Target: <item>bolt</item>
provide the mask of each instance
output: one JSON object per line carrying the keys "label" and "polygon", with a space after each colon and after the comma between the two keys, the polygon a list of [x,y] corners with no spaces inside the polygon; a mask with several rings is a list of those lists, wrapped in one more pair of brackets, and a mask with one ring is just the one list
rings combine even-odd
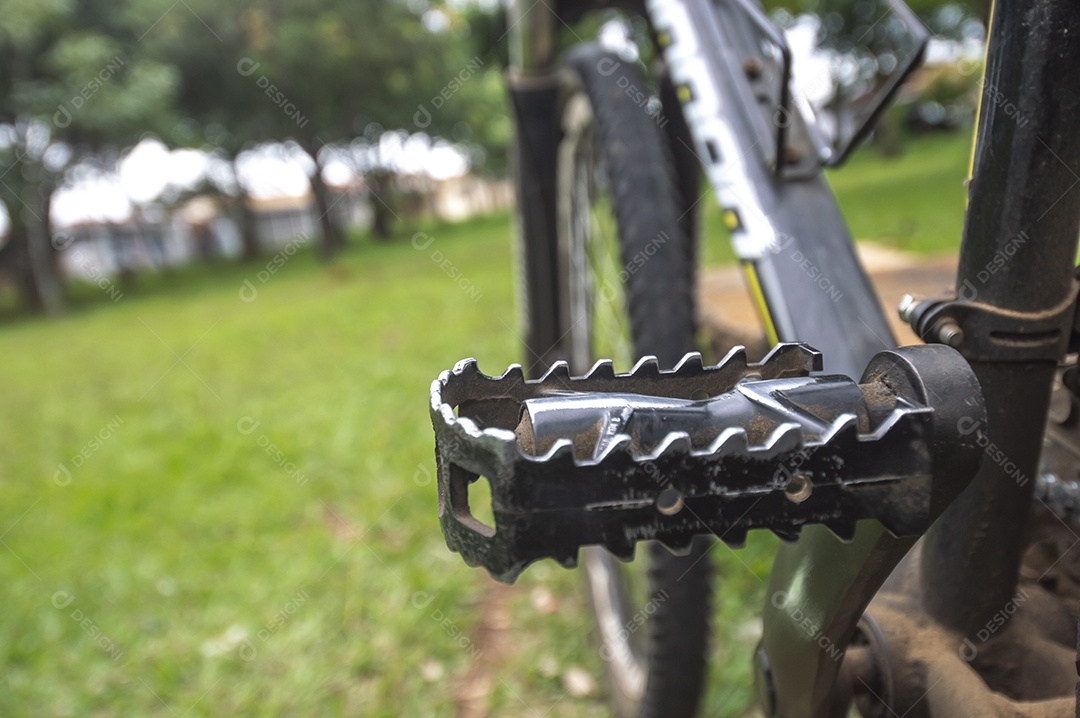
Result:
{"label": "bolt", "polygon": [[905,294],[898,305],[898,313],[901,320],[910,325],[914,312],[920,301],[919,298],[911,294]]}
{"label": "bolt", "polygon": [[801,503],[811,496],[813,485],[809,478],[803,474],[795,474],[786,485],[785,490],[786,497],[795,504]]}
{"label": "bolt", "polygon": [[668,488],[661,492],[657,498],[655,503],[658,511],[662,514],[672,516],[680,512],[684,506],[684,501],[683,494],[676,489]]}
{"label": "bolt", "polygon": [[756,58],[751,57],[746,59],[742,65],[744,72],[749,79],[756,79],[760,77],[763,71],[763,64]]}
{"label": "bolt", "polygon": [[964,342],[964,333],[961,327],[954,321],[950,319],[943,322],[939,327],[937,331],[937,337],[943,343],[954,348],[958,348]]}

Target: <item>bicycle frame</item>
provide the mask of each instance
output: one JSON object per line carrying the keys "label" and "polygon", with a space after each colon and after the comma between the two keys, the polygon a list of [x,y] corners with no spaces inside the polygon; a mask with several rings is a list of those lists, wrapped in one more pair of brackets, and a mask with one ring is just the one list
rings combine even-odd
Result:
{"label": "bicycle frame", "polygon": [[[988,43],[985,87],[990,102],[982,102],[957,279],[957,296],[969,305],[958,346],[980,378],[988,413],[986,436],[1024,477],[1035,477],[1052,382],[1062,337],[1071,334],[1077,287],[1072,275],[1080,222],[1080,136],[1071,126],[1080,114],[1080,85],[1063,82],[1080,64],[1080,7],[1070,0],[996,0]],[[683,96],[683,109],[701,162],[722,206],[772,341],[800,340],[825,349],[825,370],[857,377],[874,353],[896,344],[821,170],[794,157],[797,171],[783,172],[782,141],[756,111],[755,89],[742,67],[748,49],[731,22],[719,22],[725,3],[708,0],[647,0],[644,7],[631,3],[596,3],[645,13],[661,41],[668,70]],[[769,578],[768,596],[785,595],[785,602],[765,601],[763,640],[757,656],[759,694],[768,715],[795,718],[830,715],[841,666],[822,646],[846,650],[870,601],[916,543],[891,536],[876,522],[862,522],[852,543],[843,543],[822,527],[807,527],[798,543],[781,545]],[[1014,595],[1033,481],[1018,482],[1001,461],[991,460],[935,524],[921,546],[922,605],[926,614],[945,630],[963,637],[984,624]],[[542,158],[553,156],[554,58],[559,24],[575,16],[561,7],[510,2],[512,49],[509,83],[518,129],[519,171],[532,178],[522,204],[523,261],[528,272],[554,272],[554,172]],[[528,327],[528,348],[541,366],[557,355],[558,300],[532,291],[526,303],[548,309],[553,325]],[[1003,267],[988,272],[1006,251],[1011,258]],[[1023,123],[1003,100],[1023,108]],[[1015,245],[1020,232],[1036,240]]]}

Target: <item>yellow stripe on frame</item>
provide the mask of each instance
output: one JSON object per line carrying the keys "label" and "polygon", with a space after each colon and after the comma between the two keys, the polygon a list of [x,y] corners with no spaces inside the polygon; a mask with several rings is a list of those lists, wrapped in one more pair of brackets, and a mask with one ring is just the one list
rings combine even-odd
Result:
{"label": "yellow stripe on frame", "polygon": [[769,345],[773,346],[779,343],[779,337],[772,318],[753,263],[749,262],[742,262],[742,266],[753,302],[761,318]]}
{"label": "yellow stripe on frame", "polygon": [[[981,71],[983,75],[978,86],[978,99],[975,110],[969,159],[969,170],[966,182],[970,183],[974,170],[975,153],[978,136],[978,130],[983,108],[985,77],[987,67],[989,43],[985,42],[983,52],[983,59]],[[989,18],[986,37],[990,37],[990,26],[993,21],[996,0],[992,0],[990,4]],[[965,208],[968,203],[968,193],[965,192]]]}

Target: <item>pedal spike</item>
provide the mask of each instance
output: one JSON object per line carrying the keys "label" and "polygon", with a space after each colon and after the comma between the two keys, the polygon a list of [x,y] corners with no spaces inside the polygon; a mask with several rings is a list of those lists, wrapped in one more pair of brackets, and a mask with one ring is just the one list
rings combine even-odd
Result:
{"label": "pedal spike", "polygon": [[803,444],[803,433],[800,425],[792,422],[785,422],[776,428],[770,436],[765,441],[761,457],[773,457],[800,449]]}
{"label": "pedal spike", "polygon": [[846,413],[836,418],[821,435],[819,442],[823,444],[842,441],[857,441],[859,436],[859,420],[854,414]]}
{"label": "pedal spike", "polygon": [[574,463],[573,448],[573,442],[567,438],[561,438],[556,440],[550,448],[544,455],[537,457],[532,457],[536,462],[558,464],[568,464],[572,467]]}
{"label": "pedal spike", "polygon": [[600,464],[617,452],[622,452],[628,455],[632,455],[632,438],[626,434],[617,434],[604,448],[603,452],[597,458],[595,463]]}
{"label": "pedal spike", "polygon": [[608,551],[621,560],[628,563],[634,560],[636,544],[632,540],[621,537],[610,539],[604,546]]}
{"label": "pedal spike", "polygon": [[877,428],[871,435],[874,439],[879,439],[889,432],[895,430],[900,429],[904,425],[917,420],[917,417],[927,411],[925,408],[897,407],[893,411]]}
{"label": "pedal spike", "polygon": [[637,379],[644,378],[657,378],[661,375],[657,357],[649,355],[639,359],[631,370],[629,376]]}
{"label": "pedal spike", "polygon": [[553,363],[545,373],[539,378],[539,383],[546,383],[552,381],[570,381],[570,372],[568,362],[560,360]]}
{"label": "pedal spike", "polygon": [[692,536],[683,534],[685,535],[674,535],[657,541],[674,555],[685,556],[689,554],[692,546]]}
{"label": "pedal spike", "polygon": [[745,527],[739,526],[732,526],[722,533],[717,535],[717,538],[730,547],[735,549],[739,549],[745,547],[748,531]]}
{"label": "pedal spike", "polygon": [[759,373],[765,378],[775,378],[807,375],[814,371],[821,371],[823,367],[822,353],[802,343],[782,343],[773,347],[758,365],[760,369]]}
{"label": "pedal spike", "polygon": [[797,541],[801,533],[801,526],[783,527],[773,526],[775,527],[771,527],[772,532],[782,540],[789,543]]}
{"label": "pedal spike", "polygon": [[478,367],[477,359],[469,357],[461,360],[456,363],[452,370],[453,374],[460,377],[469,377],[475,375],[482,375]]}
{"label": "pedal spike", "polygon": [[730,349],[726,355],[716,364],[716,369],[725,369],[731,367],[739,369],[741,374],[746,374],[747,365],[747,356],[745,347],[741,345],[736,345]]}
{"label": "pedal spike", "polygon": [[479,437],[482,435],[482,431],[476,423],[470,417],[458,417],[457,420],[458,425],[465,434],[474,437]]}
{"label": "pedal spike", "polygon": [[838,517],[825,523],[826,527],[840,539],[846,542],[853,540],[856,532],[856,521],[842,517]]}
{"label": "pedal spike", "polygon": [[508,367],[502,375],[496,378],[496,381],[512,381],[515,383],[523,383],[525,380],[523,369],[520,364],[515,363],[508,366]]}
{"label": "pedal spike", "polygon": [[699,352],[689,352],[677,364],[672,373],[681,377],[692,377],[700,375],[704,370],[704,366],[702,356]]}
{"label": "pedal spike", "polygon": [[587,373],[584,378],[586,380],[607,380],[614,379],[616,375],[614,369],[613,361],[609,359],[601,359],[594,364]]}
{"label": "pedal spike", "polygon": [[692,447],[691,438],[689,434],[685,432],[672,432],[663,438],[660,442],[650,454],[640,457],[640,461],[654,461],[664,456],[671,456],[677,454],[688,454]]}
{"label": "pedal spike", "polygon": [[576,548],[571,551],[563,553],[558,556],[553,556],[552,558],[563,567],[569,569],[577,568],[579,561],[579,552]]}
{"label": "pedal spike", "polygon": [[732,427],[724,430],[709,446],[702,455],[716,457],[734,455],[745,455],[749,450],[749,444],[746,430],[741,427]]}

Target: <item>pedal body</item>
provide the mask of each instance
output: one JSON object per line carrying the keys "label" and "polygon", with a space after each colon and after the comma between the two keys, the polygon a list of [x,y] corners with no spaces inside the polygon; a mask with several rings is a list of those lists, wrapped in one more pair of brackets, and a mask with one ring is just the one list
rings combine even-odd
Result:
{"label": "pedal body", "polygon": [[[435,432],[440,521],[449,547],[471,565],[482,565],[498,580],[512,582],[529,563],[549,556],[568,568],[575,565],[581,545],[600,545],[628,561],[638,540],[657,540],[677,551],[687,548],[695,535],[712,533],[732,546],[742,545],[749,529],[766,527],[785,540],[795,540],[804,524],[823,524],[844,540],[853,536],[857,520],[876,519],[895,535],[920,535],[979,463],[978,446],[951,420],[958,412],[977,421],[984,417],[977,383],[963,359],[948,347],[928,346],[884,352],[875,357],[859,383],[843,376],[820,376],[821,354],[802,344],[780,344],[759,364],[749,364],[741,347],[714,366],[703,366],[700,355],[688,354],[673,371],[660,371],[655,359],[645,358],[626,374],[616,374],[609,362],[599,362],[583,377],[574,378],[561,362],[539,379],[528,382],[516,364],[499,377],[482,375],[473,359],[462,361],[431,384],[430,409]],[[469,505],[469,485],[482,477],[490,481],[494,527],[475,519]]]}

